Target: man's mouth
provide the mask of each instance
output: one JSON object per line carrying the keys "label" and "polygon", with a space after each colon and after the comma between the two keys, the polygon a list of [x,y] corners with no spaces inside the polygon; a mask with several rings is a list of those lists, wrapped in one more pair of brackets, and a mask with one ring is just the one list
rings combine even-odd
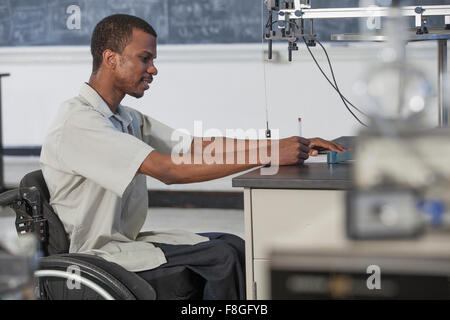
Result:
{"label": "man's mouth", "polygon": [[149,84],[151,83],[153,79],[149,78],[143,78],[142,77],[141,82],[145,87],[147,89],[149,88]]}

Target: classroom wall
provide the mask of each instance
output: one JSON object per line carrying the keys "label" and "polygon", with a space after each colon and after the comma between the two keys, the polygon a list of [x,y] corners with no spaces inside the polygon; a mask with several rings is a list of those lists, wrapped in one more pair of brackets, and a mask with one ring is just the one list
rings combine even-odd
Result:
{"label": "classroom wall", "polygon": [[[123,104],[133,107],[175,128],[185,128],[193,133],[195,121],[202,121],[203,135],[225,134],[225,129],[265,129],[266,112],[265,107],[267,102],[270,128],[279,130],[281,138],[297,134],[297,117],[303,117],[303,135],[307,137],[319,136],[330,139],[345,135],[355,135],[361,127],[346,110],[337,94],[321,75],[305,48],[301,45],[292,62],[287,62],[287,43],[274,46],[274,61],[264,63],[262,52],[266,47],[259,44],[217,45],[159,45],[156,63],[159,73],[142,99],[126,97]],[[9,72],[12,76],[3,79],[3,141],[5,146],[24,146],[41,145],[47,130],[61,102],[76,95],[82,83],[88,80],[91,68],[91,59],[88,46],[59,47],[28,47],[0,48],[0,73]],[[350,101],[362,106],[362,101],[353,92],[354,83],[378,60],[380,44],[368,44],[336,45],[326,44],[340,88]],[[412,63],[425,72],[435,86],[437,75],[437,46],[434,42],[408,44],[408,55]],[[177,186],[166,186],[153,179],[149,179],[150,188],[178,190],[214,190],[237,191],[231,187],[230,177],[210,182]],[[313,49],[327,73],[328,68],[323,54],[318,47]],[[437,120],[436,101],[431,101],[431,121]]]}

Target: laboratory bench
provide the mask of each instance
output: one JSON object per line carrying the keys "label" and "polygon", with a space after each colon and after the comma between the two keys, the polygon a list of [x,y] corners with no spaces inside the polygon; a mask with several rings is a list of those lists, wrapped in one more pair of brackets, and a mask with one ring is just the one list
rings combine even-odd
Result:
{"label": "laboratory bench", "polygon": [[[282,236],[300,234],[306,230],[312,231],[316,228],[314,221],[325,211],[344,212],[345,206],[344,202],[345,191],[351,188],[352,184],[351,174],[352,170],[352,161],[335,164],[308,162],[299,166],[280,166],[278,172],[273,175],[263,175],[260,168],[256,169],[234,178],[232,182],[233,187],[244,187],[244,215],[246,250],[246,265],[247,299],[270,299],[270,291],[269,270],[270,264],[270,249],[274,239]],[[351,147],[350,137],[342,137],[336,140],[346,147]],[[316,232],[322,232],[318,228]]]}

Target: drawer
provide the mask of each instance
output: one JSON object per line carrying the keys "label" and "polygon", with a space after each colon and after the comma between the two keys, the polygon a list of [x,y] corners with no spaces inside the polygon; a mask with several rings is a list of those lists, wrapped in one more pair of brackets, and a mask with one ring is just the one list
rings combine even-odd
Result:
{"label": "drawer", "polygon": [[337,190],[302,190],[280,189],[251,189],[252,206],[253,258],[258,259],[268,259],[270,255],[271,244],[276,237],[285,235],[293,232],[300,233],[302,229],[315,227],[314,221],[323,213],[332,212],[338,210],[344,210],[344,201],[345,191]]}

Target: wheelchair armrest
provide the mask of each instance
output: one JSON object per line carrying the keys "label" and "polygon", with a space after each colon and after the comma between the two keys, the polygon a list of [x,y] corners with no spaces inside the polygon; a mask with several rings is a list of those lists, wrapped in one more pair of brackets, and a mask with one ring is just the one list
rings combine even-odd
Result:
{"label": "wheelchair armrest", "polygon": [[0,206],[8,206],[13,203],[22,199],[21,192],[20,194],[20,189],[14,189],[1,193],[0,196]]}
{"label": "wheelchair armrest", "polygon": [[[48,238],[47,219],[43,217],[42,212],[39,190],[35,187],[22,187],[7,191],[0,194],[0,206],[10,206],[16,213],[16,229],[19,235],[27,233],[34,233],[41,244],[47,242]],[[22,205],[26,207],[22,212],[18,212]]]}
{"label": "wheelchair armrest", "polygon": [[40,194],[38,188],[34,187],[24,187],[18,188],[4,192],[0,194],[0,206],[7,206],[12,204],[18,201],[26,200],[33,208],[33,216],[40,216]]}

